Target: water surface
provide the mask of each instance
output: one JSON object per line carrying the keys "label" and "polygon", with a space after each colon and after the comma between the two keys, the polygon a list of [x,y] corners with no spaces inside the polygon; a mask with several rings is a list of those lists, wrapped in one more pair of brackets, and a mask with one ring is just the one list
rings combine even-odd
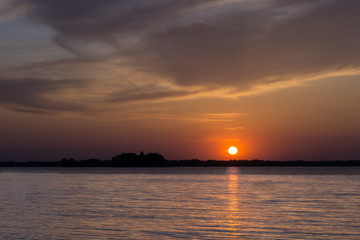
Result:
{"label": "water surface", "polygon": [[360,168],[356,167],[292,167],[245,168],[227,167],[180,168],[3,168],[0,174],[0,239],[7,239],[355,239],[360,239]]}

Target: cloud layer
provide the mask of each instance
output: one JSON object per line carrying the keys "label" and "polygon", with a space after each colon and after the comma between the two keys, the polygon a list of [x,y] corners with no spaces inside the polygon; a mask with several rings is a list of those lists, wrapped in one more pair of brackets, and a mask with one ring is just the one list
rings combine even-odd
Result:
{"label": "cloud layer", "polygon": [[33,78],[10,80],[0,78],[0,104],[14,111],[38,113],[51,114],[60,111],[68,111],[85,112],[86,110],[84,106],[73,101],[55,100],[57,99],[50,95],[58,94],[64,94],[65,91],[71,89],[82,89],[86,84],[86,80],[72,80],[50,81],[43,79],[33,79]]}
{"label": "cloud layer", "polygon": [[[145,61],[144,65],[151,69],[174,79],[179,85],[191,85],[198,84],[202,85],[213,84],[217,86],[230,85],[237,86],[241,89],[246,89],[257,85],[308,77],[338,71],[342,69],[359,67],[360,62],[357,57],[360,52],[360,31],[356,24],[360,17],[357,10],[360,6],[358,1],[344,0],[346,1],[324,1],[318,4],[308,1],[301,6],[299,1],[274,1],[273,5],[266,5],[250,11],[241,12],[241,4],[232,4],[234,8],[225,15],[215,17],[205,22],[197,22],[184,26],[175,26],[167,30],[149,35],[145,41],[144,47],[138,52],[147,54],[152,61]],[[293,14],[288,14],[280,9],[293,9]]]}
{"label": "cloud layer", "polygon": [[[105,74],[93,76],[100,85],[109,80],[111,72],[126,67],[137,74],[141,72],[146,83],[134,79],[131,74],[111,79],[114,86],[118,84],[110,94],[102,98],[102,102],[117,102],[142,101],[183,96],[194,94],[194,86],[203,91],[225,88],[230,88],[239,95],[263,86],[295,80],[308,80],[339,73],[349,69],[353,70],[359,68],[360,40],[360,31],[358,27],[360,2],[355,0],[328,0],[314,1],[294,0],[290,1],[276,0],[243,1],[197,0],[76,0],[20,0],[14,2],[15,6],[26,6],[27,18],[37,21],[49,27],[55,32],[54,39],[59,46],[75,55],[78,63],[89,61],[89,56],[97,58],[102,50],[107,53],[100,59],[92,61],[94,65],[117,59],[118,63],[112,65]],[[24,86],[41,93],[53,93],[55,89],[74,88],[79,86],[72,81],[86,78],[74,70],[73,76],[66,74],[67,80],[63,82],[39,80],[26,80],[26,75],[10,84],[10,80],[0,82],[6,88],[17,88],[22,95]],[[27,106],[22,99],[39,108],[51,108],[52,104],[42,105],[37,103],[40,96],[29,91],[21,98],[1,97],[4,102]],[[77,107],[61,104],[53,110],[77,109]],[[66,63],[62,68],[72,68],[73,60]],[[133,82],[136,88],[127,88],[125,82]],[[167,88],[163,89],[165,80]]]}

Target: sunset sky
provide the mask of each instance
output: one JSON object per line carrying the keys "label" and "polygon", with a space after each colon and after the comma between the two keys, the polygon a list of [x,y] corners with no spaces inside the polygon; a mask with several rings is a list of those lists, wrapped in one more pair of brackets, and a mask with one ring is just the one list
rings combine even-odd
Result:
{"label": "sunset sky", "polygon": [[[0,0],[0,161],[59,160],[65,157],[110,159],[114,155],[126,152],[159,152],[168,159],[206,159],[331,160],[360,159],[360,1],[354,0],[75,0]],[[227,152],[229,146],[239,147],[238,155],[230,156]]]}

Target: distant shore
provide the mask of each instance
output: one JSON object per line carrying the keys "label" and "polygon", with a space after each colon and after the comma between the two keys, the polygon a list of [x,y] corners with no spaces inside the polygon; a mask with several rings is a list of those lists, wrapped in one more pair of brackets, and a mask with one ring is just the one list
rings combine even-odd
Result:
{"label": "distant shore", "polygon": [[280,161],[258,160],[231,160],[227,161],[223,160],[208,160],[204,161],[195,159],[189,160],[164,160],[160,162],[115,162],[111,160],[87,159],[89,160],[65,160],[49,162],[32,161],[24,162],[0,162],[0,167],[228,167],[232,166],[245,167],[295,167],[300,167],[317,166],[322,167],[327,166],[331,167],[352,166],[360,166],[360,160],[336,161],[304,161],[300,160],[294,161]]}

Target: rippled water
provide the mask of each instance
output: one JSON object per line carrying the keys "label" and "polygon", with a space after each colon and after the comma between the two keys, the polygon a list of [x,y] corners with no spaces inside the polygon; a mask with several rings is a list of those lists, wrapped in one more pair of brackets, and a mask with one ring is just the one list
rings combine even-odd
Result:
{"label": "rippled water", "polygon": [[360,168],[343,168],[182,168],[70,169],[55,168],[51,169],[3,169],[0,173],[0,239],[342,239],[360,239]]}

